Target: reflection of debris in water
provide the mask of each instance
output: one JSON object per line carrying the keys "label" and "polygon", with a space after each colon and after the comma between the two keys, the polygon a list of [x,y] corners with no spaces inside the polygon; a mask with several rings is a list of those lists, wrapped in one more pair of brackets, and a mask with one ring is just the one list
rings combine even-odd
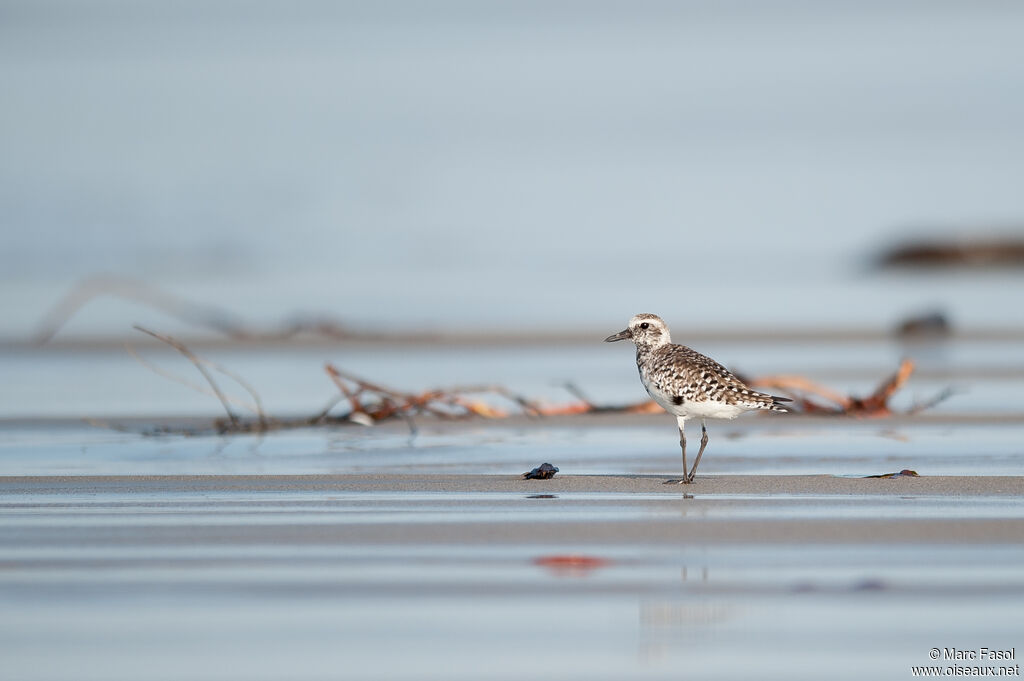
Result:
{"label": "reflection of debris in water", "polygon": [[734,619],[739,610],[734,606],[714,603],[706,604],[670,602],[664,601],[655,603],[642,603],[640,609],[640,620],[643,628],[666,628],[704,626],[719,624]]}
{"label": "reflection of debris in water", "polygon": [[735,620],[744,614],[743,610],[730,603],[710,602],[680,602],[667,600],[656,602],[641,602],[639,611],[640,631],[641,635],[638,644],[638,654],[641,659],[649,663],[688,653],[712,636],[724,625]]}
{"label": "reflection of debris in water", "polygon": [[612,561],[601,557],[573,554],[558,554],[547,556],[542,556],[534,559],[533,564],[546,568],[553,574],[560,577],[582,577],[587,576],[594,570],[610,566]]}

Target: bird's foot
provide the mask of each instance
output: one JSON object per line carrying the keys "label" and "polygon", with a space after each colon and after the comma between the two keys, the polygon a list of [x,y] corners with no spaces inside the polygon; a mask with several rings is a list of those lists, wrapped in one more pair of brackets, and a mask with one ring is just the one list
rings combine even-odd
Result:
{"label": "bird's foot", "polygon": [[663,484],[690,484],[693,482],[692,478],[688,478],[677,479],[665,480]]}

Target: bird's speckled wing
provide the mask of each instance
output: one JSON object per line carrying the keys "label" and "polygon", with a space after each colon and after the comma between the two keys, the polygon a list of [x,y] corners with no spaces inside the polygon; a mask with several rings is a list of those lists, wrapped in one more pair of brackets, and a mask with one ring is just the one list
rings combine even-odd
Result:
{"label": "bird's speckled wing", "polygon": [[657,348],[638,361],[640,370],[659,391],[687,402],[702,402],[711,401],[737,405],[749,409],[787,410],[779,402],[788,400],[752,390],[727,369],[712,359],[686,346],[675,344],[669,344]]}

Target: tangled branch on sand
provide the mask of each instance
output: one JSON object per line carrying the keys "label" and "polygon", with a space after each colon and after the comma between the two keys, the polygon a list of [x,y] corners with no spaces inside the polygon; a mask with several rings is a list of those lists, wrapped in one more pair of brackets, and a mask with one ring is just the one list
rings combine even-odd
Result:
{"label": "tangled branch on sand", "polygon": [[[916,367],[911,359],[904,359],[895,373],[882,382],[869,396],[863,398],[842,394],[797,375],[780,375],[761,377],[749,382],[753,387],[770,391],[779,391],[794,398],[797,411],[806,414],[837,415],[864,418],[885,418],[895,414],[889,403],[894,394],[906,383]],[[902,413],[915,414],[937,405],[953,394],[952,389],[945,389],[931,399],[913,406]]]}
{"label": "tangled branch on sand", "polygon": [[339,389],[342,394],[313,419],[314,423],[322,422],[334,406],[342,401],[348,401],[350,409],[345,418],[359,423],[370,424],[398,416],[405,418],[420,414],[426,414],[444,419],[461,418],[476,416],[486,418],[503,418],[509,416],[507,412],[470,396],[488,394],[497,395],[518,405],[525,414],[532,416],[543,416],[543,409],[528,399],[513,393],[504,387],[495,385],[465,386],[429,390],[419,393],[409,393],[382,386],[341,370],[329,363],[324,367],[329,377]]}
{"label": "tangled branch on sand", "polygon": [[[272,430],[329,424],[350,423],[369,425],[395,418],[404,419],[415,432],[414,416],[427,415],[441,419],[490,418],[506,418],[512,413],[480,398],[485,395],[497,396],[515,405],[519,413],[534,417],[569,412],[545,407],[500,385],[482,385],[460,386],[416,392],[401,391],[359,377],[328,363],[324,369],[340,394],[314,416],[283,419],[269,417],[263,409],[261,400],[255,389],[240,377],[221,366],[199,356],[177,339],[136,325],[137,330],[171,346],[193,364],[205,380],[208,388],[153,366],[129,346],[128,351],[142,364],[156,373],[218,399],[227,416],[213,422],[218,433],[264,432]],[[229,397],[216,381],[210,369],[229,377],[247,391],[254,401],[250,404]],[[240,418],[231,405],[242,407],[256,414],[256,420]],[[339,415],[331,415],[332,410],[344,401],[349,410]]]}
{"label": "tangled branch on sand", "polygon": [[[412,432],[416,431],[415,417],[423,415],[446,420],[475,418],[500,419],[516,414],[532,417],[610,413],[658,413],[662,409],[651,400],[623,405],[599,405],[592,402],[572,383],[564,387],[576,400],[551,406],[519,395],[500,385],[470,385],[411,392],[395,389],[362,378],[328,363],[324,370],[339,392],[325,407],[311,417],[273,418],[265,413],[258,392],[237,374],[194,353],[185,344],[170,336],[137,326],[137,330],[169,345],[192,363],[206,382],[206,387],[165,371],[148,362],[129,346],[128,351],[142,364],[160,375],[217,398],[227,417],[213,421],[217,433],[248,433],[331,424],[352,424],[371,425],[393,419],[405,419]],[[908,379],[914,368],[913,361],[904,360],[898,371],[884,382],[869,397],[861,398],[844,395],[797,375],[768,376],[750,381],[751,386],[793,395],[798,413],[882,419],[895,413],[889,405],[890,398]],[[229,397],[214,378],[213,371],[226,376],[243,388],[253,400],[246,402]],[[946,399],[952,392],[947,390],[931,400],[903,413],[917,413]],[[511,410],[491,403],[484,396],[497,397],[513,406]],[[255,414],[255,419],[239,417],[232,406],[241,407]],[[332,416],[332,411],[342,403],[348,410]]]}

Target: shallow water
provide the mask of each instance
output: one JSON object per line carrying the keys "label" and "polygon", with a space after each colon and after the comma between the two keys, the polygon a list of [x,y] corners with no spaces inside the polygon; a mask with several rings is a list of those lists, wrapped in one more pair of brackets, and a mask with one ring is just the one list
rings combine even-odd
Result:
{"label": "shallow water", "polygon": [[[676,495],[562,494],[551,500],[520,494],[449,494],[178,492],[80,494],[70,482],[62,493],[6,495],[0,506],[0,596],[17,615],[0,619],[6,670],[18,679],[85,678],[177,678],[188,675],[219,679],[270,678],[284,674],[299,678],[515,678],[538,673],[565,678],[678,678],[681,669],[710,678],[740,676],[756,661],[762,678],[853,678],[908,676],[910,665],[928,665],[928,650],[937,646],[1009,648],[1019,643],[1019,609],[1024,603],[1021,545],[863,544],[656,544],[632,541],[622,545],[410,541],[400,544],[340,542],[318,532],[353,524],[408,526],[432,524],[527,523],[538,527],[568,521],[702,522],[709,519],[752,520],[767,516],[782,522],[888,516],[959,518],[1022,517],[1024,506],[1018,497],[941,499],[893,497],[727,496],[681,501],[700,504],[703,512],[680,516]],[[600,559],[588,567],[553,567],[544,560],[569,554]],[[205,525],[220,529],[213,535],[194,534]]]}
{"label": "shallow water", "polygon": [[[851,679],[909,677],[911,664],[928,664],[928,650],[946,640],[981,640],[991,645],[1010,645],[1020,603],[1018,598],[925,596],[895,597],[890,593],[852,592],[814,596],[743,595],[739,597],[691,594],[682,587],[673,595],[538,596],[531,593],[461,597],[404,594],[380,598],[298,597],[291,593],[285,601],[260,590],[244,591],[237,596],[144,592],[145,609],[168,614],[158,618],[143,616],[138,607],[137,593],[106,599],[96,612],[71,604],[35,608],[21,619],[17,632],[3,634],[15,647],[8,668],[28,680],[72,675],[82,679],[179,678],[200,673],[207,678],[271,679],[283,676],[318,679],[358,676],[362,678],[520,678],[541,672],[562,678],[679,678],[681,670],[708,678],[741,678],[757,663],[759,678],[821,678]],[[547,578],[544,587],[562,591],[566,581]],[[56,645],[64,652],[59,659],[46,654]],[[109,640],[119,639],[114,664]]]}
{"label": "shallow water", "polygon": [[[167,435],[148,437],[87,426],[4,426],[0,443],[0,475],[123,475],[385,473],[519,474],[547,461],[559,467],[563,474],[673,474],[681,464],[674,421],[668,417],[643,417],[637,425],[608,426],[585,416],[569,424],[463,424],[436,430],[425,424],[415,437],[401,428],[370,429],[354,426],[274,432],[265,435],[205,436]],[[1020,444],[1022,423],[957,425],[946,423],[837,422],[830,420],[801,420],[787,424],[751,417],[749,423],[715,424],[701,470],[709,474],[799,474],[870,475],[912,469],[923,475],[1019,475],[1024,473]]]}

